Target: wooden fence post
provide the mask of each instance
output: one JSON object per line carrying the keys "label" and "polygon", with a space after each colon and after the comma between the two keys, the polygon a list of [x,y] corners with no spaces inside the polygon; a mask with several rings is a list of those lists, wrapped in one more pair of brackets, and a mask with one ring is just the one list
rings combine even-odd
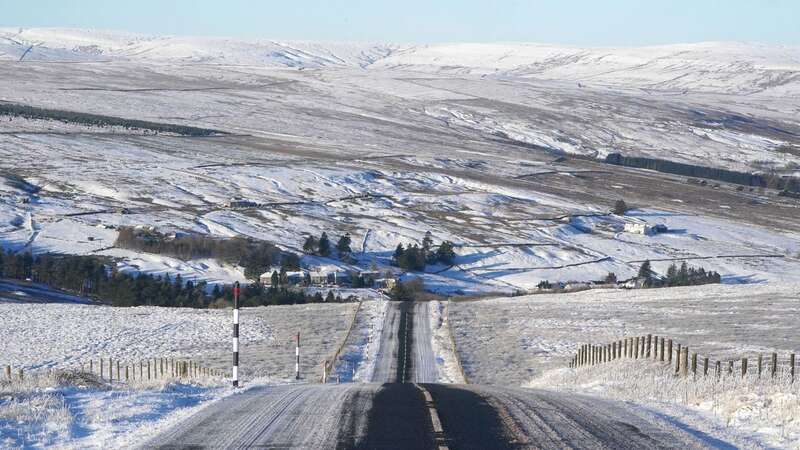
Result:
{"label": "wooden fence post", "polygon": [[628,338],[625,338],[623,341],[623,356],[624,358],[628,358]]}
{"label": "wooden fence post", "polygon": [[21,382],[24,378],[24,372],[22,368],[19,368],[18,371],[18,377]]}
{"label": "wooden fence post", "polygon": [[704,359],[704,366],[703,373],[704,377],[707,377],[708,373],[709,359],[710,358],[706,357]]}
{"label": "wooden fence post", "polygon": [[777,353],[772,353],[772,365],[771,374],[773,378],[776,377],[777,371]]}
{"label": "wooden fence post", "polygon": [[762,363],[763,363],[761,354],[759,354],[757,360],[757,365],[758,363],[757,371],[758,377],[760,380],[762,373]]}
{"label": "wooden fence post", "polygon": [[718,380],[721,376],[721,361],[717,360],[719,361],[716,361],[716,377]]}
{"label": "wooden fence post", "polygon": [[645,358],[649,359],[651,356],[651,354],[652,334],[648,334],[646,338],[646,347]]}
{"label": "wooden fence post", "polygon": [[743,357],[741,361],[741,373],[743,379],[746,376],[747,370],[748,361],[746,357]]}
{"label": "wooden fence post", "polygon": [[125,370],[125,379],[127,383],[129,380],[129,367],[126,363]]}
{"label": "wooden fence post", "polygon": [[108,364],[109,380],[111,382],[113,382],[113,367],[112,358],[109,358]]}
{"label": "wooden fence post", "polygon": [[635,339],[634,355],[635,359],[639,359],[640,345],[640,337],[637,336]]}
{"label": "wooden fence post", "polygon": [[661,337],[660,350],[660,362],[662,362],[662,364],[665,360],[665,354],[664,356],[665,348],[665,338],[663,337]]}
{"label": "wooden fence post", "polygon": [[11,380],[11,366],[9,365],[7,365],[5,369],[6,378],[9,380]]}
{"label": "wooden fence post", "polygon": [[682,374],[685,378],[688,374],[688,363],[689,347],[684,347],[683,351],[682,370]]}
{"label": "wooden fence post", "polygon": [[90,359],[89,370],[90,373],[93,373],[93,360]]}
{"label": "wooden fence post", "polygon": [[681,349],[681,344],[677,344],[677,348],[676,363],[675,373],[679,373],[680,369]]}
{"label": "wooden fence post", "polygon": [[118,381],[121,381],[120,374],[120,364],[118,359],[116,362],[116,369],[117,377]]}
{"label": "wooden fence post", "polygon": [[697,355],[696,353],[692,353],[691,366],[693,377],[696,377],[697,371]]}
{"label": "wooden fence post", "polygon": [[733,374],[734,364],[733,360],[730,360],[728,366],[728,374],[731,375]]}
{"label": "wooden fence post", "polygon": [[668,362],[671,366],[672,361],[673,349],[673,343],[672,339],[669,339],[668,342]]}
{"label": "wooden fence post", "polygon": [[790,380],[793,384],[794,381],[795,373],[795,354],[793,353],[791,354],[790,355]]}

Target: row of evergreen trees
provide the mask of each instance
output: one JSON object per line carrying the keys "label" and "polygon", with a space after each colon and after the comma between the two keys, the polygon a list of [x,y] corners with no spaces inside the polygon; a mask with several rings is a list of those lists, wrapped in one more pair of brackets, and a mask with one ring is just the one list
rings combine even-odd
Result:
{"label": "row of evergreen trees", "polygon": [[[143,273],[136,275],[118,271],[113,261],[107,258],[92,256],[58,255],[45,254],[34,257],[29,253],[13,254],[0,251],[0,277],[39,282],[55,288],[96,298],[116,306],[157,306],[202,308],[223,306],[233,301],[232,285],[215,285],[209,294],[206,282],[184,281],[179,274],[173,279],[169,275],[155,276]],[[312,295],[278,286],[269,287],[256,284],[244,286],[241,297],[242,306],[250,306],[305,303],[343,300],[330,293],[326,298],[320,293]]]}
{"label": "row of evergreen trees", "polygon": [[444,241],[438,245],[435,250],[433,248],[434,244],[430,230],[424,237],[421,246],[414,244],[405,247],[399,243],[394,253],[392,263],[404,270],[411,271],[423,271],[427,264],[441,264],[452,265],[456,256],[453,243],[449,241]]}
{"label": "row of evergreen trees", "polygon": [[650,261],[644,261],[638,273],[638,277],[643,280],[645,287],[663,287],[686,286],[721,283],[721,275],[714,271],[707,271],[703,268],[689,267],[685,260],[679,268],[674,262],[668,268],[666,275],[662,277],[655,276],[652,270]]}
{"label": "row of evergreen trees", "polygon": [[[707,271],[703,268],[689,267],[685,260],[679,268],[675,263],[670,265],[665,276],[662,277],[655,274],[652,269],[650,261],[643,261],[636,277],[641,280],[643,287],[669,287],[698,285],[720,283],[721,281],[721,275],[714,271]],[[609,272],[602,280],[595,283],[608,284],[617,284],[618,280],[617,275],[613,272]],[[542,289],[550,289],[555,288],[553,284],[547,280],[543,280],[538,283],[537,288]]]}
{"label": "row of evergreen trees", "polygon": [[281,251],[278,247],[268,242],[236,237],[223,239],[202,235],[191,235],[171,237],[152,229],[146,228],[120,227],[115,246],[142,252],[167,255],[186,260],[200,258],[213,258],[226,263],[238,265],[244,269],[245,278],[256,280],[272,266],[279,265],[290,270],[298,270],[300,265],[299,256],[293,253]]}
{"label": "row of evergreen trees", "polygon": [[67,123],[74,123],[91,126],[119,126],[129,129],[136,130],[140,129],[153,131],[157,133],[162,132],[171,133],[188,136],[207,136],[226,133],[220,131],[189,126],[128,119],[110,116],[93,114],[71,111],[48,109],[12,103],[0,102],[0,115],[30,119],[55,120]]}
{"label": "row of evergreen trees", "polygon": [[[330,257],[333,252],[331,241],[326,232],[323,232],[319,238],[312,235],[309,235],[306,239],[303,246],[303,251],[309,254],[326,257]],[[347,233],[340,237],[336,244],[335,249],[340,258],[348,259],[352,251],[351,247],[352,241],[350,235]]]}

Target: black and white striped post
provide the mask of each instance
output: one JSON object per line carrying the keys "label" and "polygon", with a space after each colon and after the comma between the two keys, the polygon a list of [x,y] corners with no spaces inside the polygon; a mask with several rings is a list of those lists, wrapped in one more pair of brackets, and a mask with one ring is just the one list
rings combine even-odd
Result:
{"label": "black and white striped post", "polygon": [[295,369],[296,375],[296,380],[300,380],[300,333],[298,332],[296,336],[296,365]]}
{"label": "black and white striped post", "polygon": [[232,379],[233,387],[238,387],[239,384],[238,379],[239,352],[239,304],[240,286],[238,281],[234,283],[233,294],[234,299],[233,316],[233,356]]}

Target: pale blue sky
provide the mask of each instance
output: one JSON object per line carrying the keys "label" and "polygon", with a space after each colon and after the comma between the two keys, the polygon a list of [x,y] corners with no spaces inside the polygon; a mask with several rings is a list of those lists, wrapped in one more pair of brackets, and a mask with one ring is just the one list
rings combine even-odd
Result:
{"label": "pale blue sky", "polygon": [[258,37],[282,39],[340,41],[437,42],[478,42],[511,41],[546,42],[582,45],[637,45],[726,40],[800,45],[800,0],[507,0],[485,1],[470,0],[336,1],[309,0],[261,1],[233,0],[139,0],[117,1],[87,0],[0,0],[0,26],[42,27],[47,26],[116,29],[158,34]]}

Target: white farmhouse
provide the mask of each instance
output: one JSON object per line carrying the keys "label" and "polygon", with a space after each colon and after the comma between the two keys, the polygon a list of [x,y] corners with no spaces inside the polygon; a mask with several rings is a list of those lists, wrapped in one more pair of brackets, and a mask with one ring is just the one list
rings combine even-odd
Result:
{"label": "white farmhouse", "polygon": [[652,234],[652,229],[648,223],[641,221],[629,221],[624,224],[624,231],[630,233],[640,234],[644,235],[648,235]]}

